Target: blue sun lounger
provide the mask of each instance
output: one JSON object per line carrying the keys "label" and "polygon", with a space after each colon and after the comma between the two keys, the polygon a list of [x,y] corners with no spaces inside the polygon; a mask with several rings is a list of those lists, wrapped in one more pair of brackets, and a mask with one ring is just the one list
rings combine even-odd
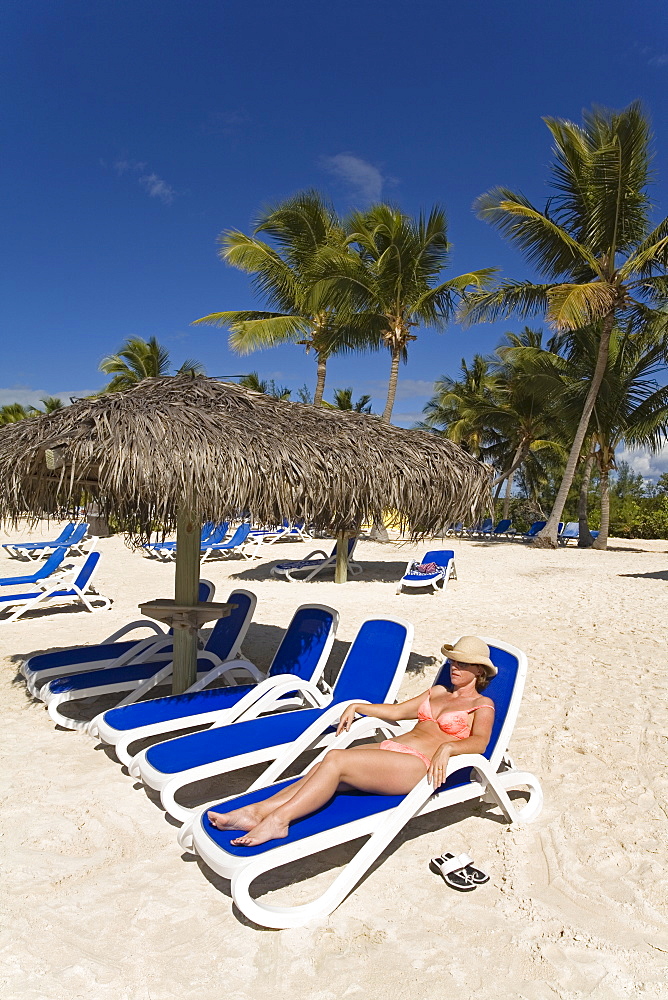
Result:
{"label": "blue sun lounger", "polygon": [[511,519],[502,519],[493,529],[490,521],[489,527],[481,528],[478,534],[481,536],[499,536],[507,534],[511,526]]}
{"label": "blue sun lounger", "polygon": [[[120,694],[118,705],[133,704],[153,689],[171,678],[173,668],[172,639],[168,637],[164,641],[169,648],[163,657],[155,645],[120,667],[112,667],[57,677],[46,683],[40,689],[38,695],[45,703],[53,721],[66,728],[86,730],[91,720],[79,721],[63,713],[60,706],[66,702],[112,694]],[[236,605],[228,616],[218,620],[203,649],[198,651],[197,666],[198,678],[210,673],[212,679],[220,673],[222,668],[233,664],[240,650],[256,605],[256,595],[244,590],[235,590],[230,595],[229,602]]]}
{"label": "blue sun lounger", "polygon": [[60,546],[64,545],[74,532],[76,526],[74,522],[69,522],[62,530],[59,536],[54,540],[50,542],[37,541],[29,542],[19,542],[3,543],[2,547],[6,549],[11,557],[20,558],[22,554],[27,557],[30,552],[36,552],[40,550],[51,551]]}
{"label": "blue sun lounger", "polygon": [[[6,618],[0,619],[0,625],[15,621],[28,611],[42,609],[56,610],[57,606],[73,603],[82,603],[87,611],[106,610],[111,607],[111,600],[98,594],[91,582],[97,567],[100,556],[100,552],[91,552],[81,567],[72,571],[73,581],[68,585],[64,577],[60,577],[49,587],[41,591],[6,595],[0,595],[0,614],[6,610],[11,612]],[[93,601],[102,602],[100,607],[95,607]]]}
{"label": "blue sun lounger", "polygon": [[203,563],[209,559],[214,555],[221,555],[225,556],[232,552],[237,552],[246,558],[253,558],[246,550],[248,543],[253,541],[249,537],[251,529],[250,524],[244,523],[237,528],[232,536],[227,541],[213,542],[209,542],[204,545],[202,549],[203,553],[201,561]]}
{"label": "blue sun lounger", "polygon": [[[55,547],[61,547],[59,543],[45,542],[43,543],[13,543],[15,553],[18,557],[25,556],[30,559],[38,560],[52,552]],[[87,523],[77,524],[69,536],[62,544],[66,550],[66,556],[84,555],[84,551],[82,547],[89,527]],[[94,539],[91,548],[92,548],[98,539]]]}
{"label": "blue sun lounger", "polygon": [[[316,550],[308,554],[304,559],[279,564],[271,568],[271,576],[282,577],[292,582],[297,580],[308,581],[312,579],[323,570],[335,567],[337,555],[337,542],[329,556],[324,550]],[[353,561],[352,557],[357,541],[357,536],[348,539],[347,545],[348,569],[355,575],[359,575],[362,571],[362,566]]]}
{"label": "blue sun lounger", "polygon": [[[558,542],[563,545],[567,545],[569,541],[573,540],[577,541],[579,538],[579,522],[568,522],[559,533],[557,537]],[[590,533],[594,539],[599,536],[599,531],[590,529]]]}
{"label": "blue sun lounger", "polygon": [[294,539],[302,541],[307,541],[311,537],[305,528],[304,522],[295,523],[291,524],[288,519],[284,519],[281,525],[275,528],[263,529],[252,529],[250,533],[251,540],[265,544],[273,544],[279,541]]}
{"label": "blue sun lounger", "polygon": [[[201,553],[205,552],[208,545],[221,542],[225,539],[228,531],[228,521],[216,525],[208,521],[201,530]],[[156,558],[164,562],[174,561],[176,557],[176,541],[166,541],[149,543],[143,546],[146,555]]]}
{"label": "blue sun lounger", "polygon": [[[180,737],[143,750],[134,757],[129,769],[131,775],[142,779],[146,785],[160,791],[161,802],[169,814],[181,821],[188,819],[194,812],[175,800],[175,795],[180,789],[203,778],[220,775],[261,762],[273,760],[328,712],[336,714],[336,708],[303,708],[235,723]],[[375,702],[394,701],[407,665],[413,634],[413,626],[402,619],[384,616],[366,619],[361,625],[351,645],[332,690],[330,705],[343,707],[353,699]],[[316,741],[323,745],[330,742],[335,732],[329,722]],[[286,679],[286,693],[295,685]]]}
{"label": "blue sun lounger", "polygon": [[14,577],[0,578],[0,586],[11,586],[39,584],[44,580],[51,577],[62,564],[65,558],[67,549],[63,546],[55,549],[41,567],[32,574]]}
{"label": "blue sun lounger", "polygon": [[[164,657],[172,648],[171,641],[165,645],[165,641],[172,633],[151,619],[143,619],[129,623],[108,636],[102,643],[64,649],[35,655],[26,659],[21,666],[21,672],[26,679],[28,690],[35,697],[41,685],[55,677],[110,667],[120,667],[147,650],[149,646],[154,646],[154,653],[159,650]],[[199,591],[199,602],[211,601],[215,592],[214,584],[206,580],[200,580]],[[149,629],[153,634],[146,638],[117,641],[132,632],[141,629]]]}
{"label": "blue sun lounger", "polygon": [[[525,654],[510,645],[487,639],[492,659],[499,671],[484,693],[495,701],[496,711],[492,734],[484,754],[463,754],[450,758],[446,782],[435,790],[424,777],[408,795],[377,795],[360,792],[337,792],[323,808],[290,824],[288,837],[251,848],[231,844],[240,831],[221,831],[210,825],[207,810],[228,811],[269,797],[298,778],[280,779],[309,745],[313,745],[340,714],[343,704],[326,710],[310,730],[281,753],[246,793],[202,806],[178,835],[180,845],[198,855],[210,869],[231,880],[232,897],[243,914],[260,926],[275,928],[296,927],[330,914],[356,886],[387,847],[412,819],[454,804],[481,799],[499,808],[508,823],[530,822],[541,812],[543,798],[540,783],[532,773],[518,770],[506,752],[519,710],[527,666]],[[261,875],[334,846],[367,837],[364,843],[325,891],[315,901],[295,906],[272,906],[251,895],[251,886]],[[382,733],[383,738],[399,735],[415,723],[387,723],[366,716],[354,722],[350,731],[336,738],[330,745],[338,749]],[[509,789],[528,788],[528,802],[520,808],[508,796]],[[448,683],[450,673],[446,663],[435,683]],[[321,760],[324,753],[312,761],[308,769]]]}
{"label": "blue sun lounger", "polygon": [[[421,561],[410,560],[407,565],[406,570],[398,585],[397,594],[401,594],[403,587],[411,589],[432,588],[433,594],[438,591],[445,592],[448,581],[451,577],[456,579],[455,559],[453,550],[431,550],[426,553]],[[431,564],[435,564],[440,568],[436,571],[429,573],[417,572],[416,566]]]}
{"label": "blue sun lounger", "polygon": [[322,708],[330,700],[331,691],[321,678],[334,641],[339,619],[338,612],[327,606],[310,604],[298,608],[285,632],[266,675],[247,660],[234,660],[228,671],[238,678],[251,677],[254,683],[245,683],[239,680],[235,685],[204,690],[214,679],[207,675],[184,694],[152,700],[110,710],[97,716],[88,727],[89,734],[114,746],[120,762],[129,766],[133,757],[128,748],[138,740],[161,734],[175,734],[182,730],[198,726],[222,726],[241,718],[254,718],[269,711],[307,704]]}

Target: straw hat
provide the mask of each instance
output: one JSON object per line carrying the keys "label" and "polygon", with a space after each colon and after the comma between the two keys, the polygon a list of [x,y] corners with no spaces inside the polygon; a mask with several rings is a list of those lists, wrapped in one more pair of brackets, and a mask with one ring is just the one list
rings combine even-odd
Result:
{"label": "straw hat", "polygon": [[461,636],[455,645],[445,643],[441,649],[443,655],[458,662],[484,666],[488,677],[494,677],[498,672],[497,668],[491,661],[489,648],[485,642],[476,636]]}

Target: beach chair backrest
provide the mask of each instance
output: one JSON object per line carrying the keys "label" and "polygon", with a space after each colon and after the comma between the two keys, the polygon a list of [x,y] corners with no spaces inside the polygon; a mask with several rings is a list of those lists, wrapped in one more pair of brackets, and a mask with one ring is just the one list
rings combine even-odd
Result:
{"label": "beach chair backrest", "polygon": [[204,523],[201,529],[201,542],[203,542],[210,537],[211,534],[215,531],[216,527],[215,522],[209,521]]}
{"label": "beach chair backrest", "polygon": [[79,523],[74,529],[67,541],[68,546],[76,545],[83,540],[89,526],[88,523]]}
{"label": "beach chair backrest", "polygon": [[[523,652],[509,644],[501,643],[497,640],[485,639],[490,649],[490,658],[499,671],[482,693],[495,702],[495,717],[491,736],[484,755],[497,768],[505,752],[517,718],[526,677],[527,659]],[[447,659],[437,676],[435,683],[450,686],[450,673]]]}
{"label": "beach chair backrest", "polygon": [[68,540],[71,536],[75,529],[75,522],[70,522],[63,528],[61,532],[52,544],[58,544],[63,543]]}
{"label": "beach chair backrest", "polygon": [[73,582],[73,587],[78,587],[83,593],[85,591],[95,570],[96,570],[101,554],[100,552],[92,552],[87,557]]}
{"label": "beach chair backrest", "polygon": [[503,533],[507,531],[511,524],[511,519],[505,519],[500,521],[494,529],[494,533]]}
{"label": "beach chair backrest", "polygon": [[51,575],[62,563],[67,553],[67,545],[63,545],[56,547],[41,567],[32,577],[36,580],[41,580]]}
{"label": "beach chair backrest", "polygon": [[211,582],[205,579],[200,579],[198,593],[198,602],[202,603],[206,603],[212,600],[215,593],[215,585]]}
{"label": "beach chair backrest", "polygon": [[564,538],[577,539],[579,536],[579,522],[568,522],[559,534],[559,537]]}
{"label": "beach chair backrest", "polygon": [[398,618],[381,617],[367,619],[361,625],[349,649],[334,686],[334,700],[338,702],[354,699],[364,699],[372,703],[394,701],[408,661],[414,631],[412,624]]}
{"label": "beach chair backrest", "polygon": [[488,531],[492,529],[493,525],[493,520],[490,518],[485,518],[482,523],[479,530],[482,531]]}
{"label": "beach chair backrest", "polygon": [[[351,558],[358,540],[357,535],[349,537],[347,545],[347,558],[350,559]],[[338,542],[336,542],[332,550],[329,559],[335,559],[337,555],[337,550]]]}
{"label": "beach chair backrest", "polygon": [[205,645],[205,649],[223,660],[229,658],[237,642],[240,631],[246,627],[254,610],[256,602],[256,596],[248,591],[239,589],[232,592],[227,601],[236,605],[232,610],[229,616],[218,619],[214,628]]}
{"label": "beach chair backrest", "polygon": [[533,522],[528,531],[525,533],[527,537],[532,537],[545,527],[547,521],[539,521]]}
{"label": "beach chair backrest", "polygon": [[425,555],[421,561],[424,564],[434,563],[438,566],[445,568],[450,560],[454,559],[454,550],[430,550]]}
{"label": "beach chair backrest", "polygon": [[339,617],[338,612],[329,607],[320,605],[305,605],[297,609],[283,637],[274,657],[268,673],[272,676],[290,673],[306,680],[318,680],[315,675],[317,668],[322,667],[318,672],[322,673],[326,660],[324,655],[332,645]]}
{"label": "beach chair backrest", "polygon": [[223,522],[213,526],[212,530],[202,544],[205,548],[206,545],[217,544],[223,541],[228,529],[228,522]]}
{"label": "beach chair backrest", "polygon": [[242,544],[247,538],[251,530],[251,523],[244,523],[237,528],[229,541],[225,545],[229,548],[233,548]]}

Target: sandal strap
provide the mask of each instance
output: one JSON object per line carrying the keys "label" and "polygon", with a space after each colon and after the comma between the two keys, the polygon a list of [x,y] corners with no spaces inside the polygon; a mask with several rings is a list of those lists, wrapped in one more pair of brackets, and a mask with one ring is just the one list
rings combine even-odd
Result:
{"label": "sandal strap", "polygon": [[468,855],[463,853],[452,858],[446,858],[442,856],[432,859],[434,864],[438,867],[439,873],[443,876],[463,869],[468,865],[472,863],[472,859]]}

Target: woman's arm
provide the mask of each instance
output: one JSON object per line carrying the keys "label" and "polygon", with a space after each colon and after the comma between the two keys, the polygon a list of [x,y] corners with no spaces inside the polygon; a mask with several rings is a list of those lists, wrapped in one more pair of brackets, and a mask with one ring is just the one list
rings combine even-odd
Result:
{"label": "woman's arm", "polygon": [[399,721],[417,718],[418,709],[428,692],[424,692],[420,695],[407,701],[393,705],[384,703],[380,704],[354,703],[347,707],[341,716],[337,730],[337,735],[341,732],[349,730],[356,714],[377,718],[384,721]]}

